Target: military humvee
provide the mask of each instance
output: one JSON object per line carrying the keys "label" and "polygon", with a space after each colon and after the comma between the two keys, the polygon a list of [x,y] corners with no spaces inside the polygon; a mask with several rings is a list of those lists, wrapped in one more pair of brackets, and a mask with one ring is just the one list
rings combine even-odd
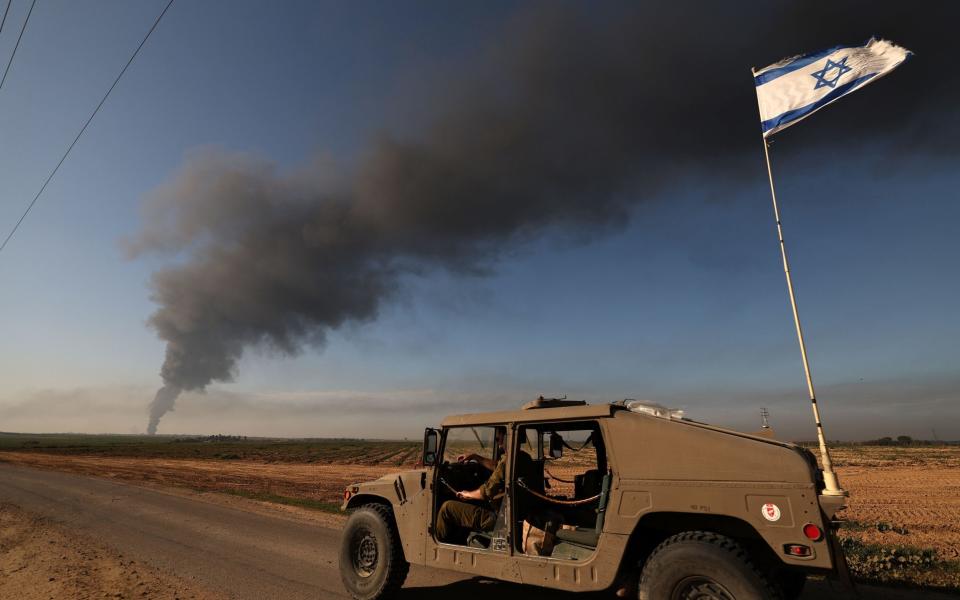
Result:
{"label": "military humvee", "polygon": [[[340,550],[340,571],[345,587],[355,599],[387,598],[400,588],[412,563],[495,579],[571,591],[615,591],[643,599],[790,600],[798,597],[808,574],[833,575],[849,583],[846,565],[832,526],[833,515],[846,503],[842,496],[823,494],[823,478],[813,453],[799,446],[699,423],[657,405],[631,401],[598,405],[540,398],[517,411],[449,416],[439,429],[426,429],[421,468],[346,488],[342,509],[351,511]],[[437,539],[437,517],[445,503],[457,501],[458,491],[478,489],[491,476],[491,464],[503,469],[504,482],[485,529],[462,528],[447,539]]]}

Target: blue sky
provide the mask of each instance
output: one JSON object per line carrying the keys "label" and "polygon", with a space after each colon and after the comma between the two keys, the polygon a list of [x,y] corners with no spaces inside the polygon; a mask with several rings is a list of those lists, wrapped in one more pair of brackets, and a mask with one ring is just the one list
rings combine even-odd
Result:
{"label": "blue sky", "polygon": [[[759,135],[755,153],[735,160],[731,177],[692,172],[634,210],[630,222],[587,239],[554,229],[509,249],[485,276],[461,276],[437,270],[406,278],[398,301],[385,306],[376,322],[350,325],[330,335],[327,345],[291,358],[254,350],[244,355],[235,381],[183,397],[160,431],[278,435],[411,437],[446,413],[516,405],[540,393],[593,399],[646,398],[685,408],[693,418],[746,429],[756,429],[764,405],[786,437],[808,439],[814,435],[776,241]],[[165,346],[145,324],[154,307],[149,298],[149,277],[165,258],[125,259],[119,241],[140,229],[140,201],[172,176],[191,150],[211,146],[259,155],[292,169],[319,152],[347,165],[379,131],[414,131],[431,117],[425,99],[447,92],[446,79],[495,44],[513,7],[507,4],[390,4],[181,2],[173,8],[0,258],[0,430],[142,432]],[[854,438],[899,434],[960,438],[960,321],[956,316],[957,171],[955,161],[903,154],[895,147],[830,137],[830,119],[818,115],[779,137],[772,150],[792,266],[828,436]],[[165,2],[38,2],[0,99],[0,223],[8,231]],[[7,57],[29,3],[16,1],[0,39],[0,56]],[[857,120],[857,97],[827,109]],[[882,89],[861,92],[880,102]]]}

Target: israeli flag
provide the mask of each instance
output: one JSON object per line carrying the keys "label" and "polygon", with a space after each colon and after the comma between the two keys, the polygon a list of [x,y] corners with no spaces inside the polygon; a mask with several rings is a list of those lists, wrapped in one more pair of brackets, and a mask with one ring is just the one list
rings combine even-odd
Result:
{"label": "israeli flag", "polygon": [[906,60],[912,52],[886,41],[872,38],[863,46],[838,46],[820,52],[789,58],[754,72],[763,134],[765,138],[799,121],[843,96],[887,74]]}

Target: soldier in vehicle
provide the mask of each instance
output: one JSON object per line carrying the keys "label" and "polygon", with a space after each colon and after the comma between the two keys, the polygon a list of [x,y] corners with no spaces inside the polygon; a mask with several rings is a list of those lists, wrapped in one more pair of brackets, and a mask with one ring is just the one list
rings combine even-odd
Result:
{"label": "soldier in vehicle", "polygon": [[[346,488],[342,508],[352,511],[344,532],[339,561],[344,587],[355,600],[385,600],[399,592],[412,562],[517,583],[532,582],[552,589],[582,592],[614,591],[635,598],[685,598],[704,595],[742,600],[780,600],[799,598],[807,575],[836,576],[852,591],[853,584],[831,522],[847,501],[843,490],[828,490],[814,454],[803,447],[691,421],[655,404],[630,401],[596,405],[561,400],[535,403],[517,411],[451,416],[424,434],[423,467]],[[574,500],[545,492],[546,461],[559,458],[560,432],[593,433],[591,461],[567,461],[593,467],[574,479]],[[444,452],[464,445],[479,427],[498,444],[482,444],[497,474],[484,482],[479,458],[474,466],[456,465],[457,455]],[[546,533],[554,511],[568,527],[556,532],[553,548],[537,547],[534,526]],[[437,540],[452,541],[466,531],[474,550],[464,559],[465,545],[450,546]],[[521,446],[537,451],[527,466]],[[765,517],[768,507],[782,513],[775,522]],[[546,572],[536,554],[554,559]],[[424,530],[432,526],[435,532],[425,541]],[[504,437],[511,443],[503,457]],[[581,434],[566,434],[579,441]]]}
{"label": "soldier in vehicle", "polygon": [[[464,544],[470,531],[487,531],[493,528],[504,493],[504,486],[506,459],[504,448],[505,428],[499,427],[495,429],[494,457],[498,458],[496,464],[493,459],[474,454],[458,456],[458,462],[476,461],[493,472],[484,484],[474,490],[457,492],[457,500],[446,500],[437,515],[436,530],[438,540],[449,543]],[[464,500],[478,501],[484,504],[464,502]]]}
{"label": "soldier in vehicle", "polygon": [[[475,461],[493,472],[484,484],[474,490],[457,492],[457,500],[449,500],[444,503],[438,513],[436,528],[438,540],[449,543],[464,544],[470,531],[489,531],[494,527],[504,494],[504,485],[506,465],[506,454],[504,450],[505,428],[499,427],[495,429],[494,455],[498,460],[476,454],[460,455],[457,459],[459,463]],[[533,460],[527,452],[520,450],[517,456],[516,470],[521,477],[531,478],[538,476]],[[534,519],[538,526],[546,528],[550,534],[550,540],[545,547],[552,547],[552,534],[561,521],[556,519],[549,525],[541,524],[542,519]]]}

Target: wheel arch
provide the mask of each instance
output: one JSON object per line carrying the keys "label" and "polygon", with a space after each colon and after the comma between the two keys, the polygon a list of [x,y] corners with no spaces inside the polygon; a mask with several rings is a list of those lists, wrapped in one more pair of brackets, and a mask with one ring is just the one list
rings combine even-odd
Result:
{"label": "wheel arch", "polygon": [[393,506],[390,500],[378,494],[366,493],[361,493],[351,496],[344,508],[348,510],[359,508],[362,506],[370,504],[381,504],[393,510]]}
{"label": "wheel arch", "polygon": [[687,531],[708,531],[728,537],[742,544],[754,560],[765,569],[772,569],[783,565],[783,561],[774,552],[753,525],[739,518],[726,515],[676,512],[650,512],[639,519],[631,534],[620,568],[621,575],[627,575],[635,568],[643,565],[653,550],[662,542],[673,535]]}

